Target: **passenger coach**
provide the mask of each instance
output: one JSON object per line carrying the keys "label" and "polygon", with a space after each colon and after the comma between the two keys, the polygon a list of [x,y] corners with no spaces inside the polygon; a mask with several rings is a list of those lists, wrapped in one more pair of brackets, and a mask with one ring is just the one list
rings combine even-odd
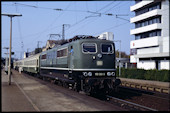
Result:
{"label": "passenger coach", "polygon": [[17,61],[14,62],[14,69],[20,71],[22,71],[33,74],[39,74],[39,59],[40,53],[37,54],[33,56],[31,56],[27,58]]}

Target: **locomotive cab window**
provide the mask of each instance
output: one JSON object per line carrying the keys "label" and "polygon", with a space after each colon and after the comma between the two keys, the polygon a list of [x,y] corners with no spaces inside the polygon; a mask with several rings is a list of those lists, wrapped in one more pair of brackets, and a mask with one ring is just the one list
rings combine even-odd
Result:
{"label": "locomotive cab window", "polygon": [[101,46],[101,50],[103,54],[113,54],[113,45],[111,44],[102,44]]}
{"label": "locomotive cab window", "polygon": [[83,43],[82,45],[82,49],[83,53],[96,53],[97,52],[96,48],[96,44],[94,43]]}

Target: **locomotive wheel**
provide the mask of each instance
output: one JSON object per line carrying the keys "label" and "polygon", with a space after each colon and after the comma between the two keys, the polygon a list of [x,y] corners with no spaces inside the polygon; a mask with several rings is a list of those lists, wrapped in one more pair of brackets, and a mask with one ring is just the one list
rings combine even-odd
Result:
{"label": "locomotive wheel", "polygon": [[73,90],[77,92],[81,91],[80,90],[80,83],[79,85],[76,81],[73,86]]}
{"label": "locomotive wheel", "polygon": [[63,86],[66,88],[68,88],[69,87],[67,83],[65,82],[63,82]]}
{"label": "locomotive wheel", "polygon": [[84,91],[86,94],[90,94],[91,92],[91,88],[92,90],[91,86],[87,85],[85,85],[84,90]]}
{"label": "locomotive wheel", "polygon": [[60,86],[64,86],[63,85],[62,81],[58,81],[58,85]]}
{"label": "locomotive wheel", "polygon": [[42,80],[43,79],[45,81],[47,81],[47,77],[43,76]]}
{"label": "locomotive wheel", "polygon": [[75,91],[77,91],[77,83],[75,82],[72,89]]}

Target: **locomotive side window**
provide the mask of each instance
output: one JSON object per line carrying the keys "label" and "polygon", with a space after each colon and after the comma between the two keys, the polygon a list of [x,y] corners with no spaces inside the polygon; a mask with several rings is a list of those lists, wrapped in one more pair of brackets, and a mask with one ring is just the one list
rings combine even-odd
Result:
{"label": "locomotive side window", "polygon": [[113,54],[113,45],[111,44],[102,44],[101,46],[101,50],[103,54]]}
{"label": "locomotive side window", "polygon": [[40,59],[46,59],[46,54],[42,55],[42,58]]}
{"label": "locomotive side window", "polygon": [[82,46],[83,51],[82,49],[83,53],[96,53],[97,52],[96,48],[96,44],[94,43],[83,43]]}
{"label": "locomotive side window", "polygon": [[66,49],[61,49],[57,51],[57,57],[60,57],[58,58],[63,57],[67,57],[68,53],[68,48],[64,48]]}

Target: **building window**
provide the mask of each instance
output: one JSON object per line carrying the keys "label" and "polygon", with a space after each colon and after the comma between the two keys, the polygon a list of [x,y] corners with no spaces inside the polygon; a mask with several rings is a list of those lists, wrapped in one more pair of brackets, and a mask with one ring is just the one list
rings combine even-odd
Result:
{"label": "building window", "polygon": [[135,41],[136,40],[140,39],[140,35],[136,35],[135,37]]}
{"label": "building window", "polygon": [[144,21],[135,23],[135,28],[137,28],[149,25],[156,23],[161,23],[161,16],[157,16],[159,17],[155,17]]}
{"label": "building window", "polygon": [[143,0],[135,0],[135,2],[136,4],[142,1]]}
{"label": "building window", "polygon": [[157,32],[157,36],[161,36],[161,30],[160,30],[158,31]]}
{"label": "building window", "polygon": [[134,49],[130,49],[130,55],[136,55],[137,53],[137,49],[136,48]]}
{"label": "building window", "polygon": [[161,9],[161,3],[162,2],[158,3],[149,7],[145,8],[142,8],[142,9],[135,12],[136,17],[137,16],[147,12],[151,11],[155,9]]}
{"label": "building window", "polygon": [[146,38],[157,36],[161,36],[161,30],[153,30],[155,31],[151,31],[149,32],[143,33],[136,35],[135,36],[135,40]]}

